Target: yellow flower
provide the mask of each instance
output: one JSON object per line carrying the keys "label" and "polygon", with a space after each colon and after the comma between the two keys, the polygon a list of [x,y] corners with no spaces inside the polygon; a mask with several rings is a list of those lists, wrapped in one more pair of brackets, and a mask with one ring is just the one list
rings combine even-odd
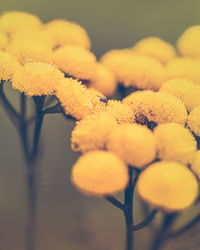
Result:
{"label": "yellow flower", "polygon": [[0,17],[0,30],[2,30],[9,34],[14,32],[19,29],[29,29],[33,28],[38,27],[41,25],[41,22],[38,17],[32,14],[24,12],[16,11],[6,11],[8,12],[4,12]]}
{"label": "yellow flower", "polygon": [[195,139],[188,129],[183,127],[179,124],[171,123],[165,123],[167,124],[162,124],[157,126],[154,131],[154,134],[157,140],[158,152],[158,157],[163,160],[173,160],[181,163],[185,165],[191,163],[194,157],[195,152],[197,148],[197,144]]}
{"label": "yellow flower", "polygon": [[166,69],[166,79],[179,78],[185,78],[185,79],[193,81],[195,84],[199,84],[200,82],[200,70],[199,72],[200,65],[200,61],[191,58],[187,58],[181,57],[183,58],[177,58],[172,60],[167,64]]}
{"label": "yellow flower", "polygon": [[196,174],[199,179],[200,179],[200,150],[196,151],[194,159],[191,165],[191,167],[192,171]]}
{"label": "yellow flower", "polygon": [[179,163],[171,161],[163,161],[152,164],[143,171],[139,177],[137,184],[137,190],[141,198],[149,204],[156,208],[161,209],[167,212],[177,212],[187,208],[193,204],[196,199],[198,195],[198,183],[195,177],[191,171],[185,166]]}
{"label": "yellow flower", "polygon": [[96,73],[94,78],[95,78],[92,82],[90,86],[91,86],[100,91],[106,96],[109,97],[113,95],[117,87],[117,84],[116,79],[112,71],[110,70],[105,66],[103,64],[97,63],[96,65],[96,69],[95,73]]}
{"label": "yellow flower", "polygon": [[5,32],[4,32],[0,30],[0,49],[4,49],[8,43],[8,37]]}
{"label": "yellow flower", "polygon": [[184,31],[184,32],[180,37],[177,42],[177,47],[181,55],[185,56],[194,57],[200,57],[200,46],[199,48],[200,40],[200,25],[196,25],[196,26],[189,27],[189,28]]}
{"label": "yellow flower", "polygon": [[189,113],[191,110],[198,106],[200,106],[200,86],[194,85],[191,81],[181,78],[174,78],[176,79],[172,79],[163,83],[159,91],[162,92],[164,92],[172,95],[182,101]]}
{"label": "yellow flower", "polygon": [[172,122],[177,123],[185,125],[186,120],[187,116],[187,112],[184,104],[175,97],[166,93],[149,91],[140,91],[134,92],[125,98],[123,99],[122,103],[128,104],[132,109],[135,115],[137,122],[143,124],[148,124],[148,122],[154,122],[158,124]]}
{"label": "yellow flower", "polygon": [[135,167],[140,168],[148,164],[154,160],[156,156],[156,142],[155,138],[153,134],[150,130],[143,126],[136,124],[132,125],[123,125],[113,128],[108,137],[107,148],[111,151],[115,153],[127,164]]}
{"label": "yellow flower", "polygon": [[81,156],[72,168],[72,172],[71,179],[74,185],[82,192],[87,195],[96,196],[103,196],[115,193],[124,189],[128,182],[128,168],[115,154],[104,151],[94,151],[85,154]]}
{"label": "yellow flower", "polygon": [[56,88],[56,92],[55,94],[56,96],[59,100],[64,109],[65,113],[74,117],[75,119],[80,120],[84,118],[86,116],[92,113],[93,107],[90,96],[89,95],[85,87],[78,81],[71,78],[64,78]]}
{"label": "yellow flower", "polygon": [[98,113],[106,110],[107,103],[106,105],[107,100],[105,96],[99,91],[92,87],[88,87],[90,88],[87,88],[87,91],[90,97],[91,102],[93,106],[93,111],[94,113]]}
{"label": "yellow flower", "polygon": [[54,40],[54,47],[58,47],[60,46],[69,44],[70,45],[75,45],[89,49],[91,45],[90,40],[87,33],[84,28],[83,28],[79,25],[73,22],[70,22],[66,20],[62,20],[58,19],[50,22],[45,25],[45,28],[46,32],[50,34]]}
{"label": "yellow flower", "polygon": [[116,123],[114,119],[107,114],[103,112],[101,112],[101,113],[93,115],[88,116],[84,119],[79,122],[77,122],[77,124],[72,133],[71,144],[73,151],[80,152],[84,153],[88,151],[100,149],[105,149],[105,145],[107,140],[107,138],[112,129],[116,126]]}
{"label": "yellow flower", "polygon": [[176,52],[172,45],[164,41],[157,37],[147,37],[149,38],[145,38],[136,43],[137,44],[133,47],[133,51],[143,55],[149,56],[154,58],[158,60],[162,63],[165,64],[170,61],[170,60],[176,56]]}
{"label": "yellow flower", "polygon": [[51,63],[52,59],[52,52],[50,46],[43,41],[35,40],[31,38],[27,37],[26,39],[20,39],[12,41],[6,48],[7,51],[17,57],[17,59],[22,63],[20,64],[24,64],[35,61],[40,62],[42,62]]}
{"label": "yellow flower", "polygon": [[20,69],[21,65],[20,64],[15,57],[6,52],[0,50],[0,81],[3,80],[7,81],[8,80],[12,79],[13,76],[16,71]]}
{"label": "yellow flower", "polygon": [[64,77],[64,75],[54,66],[49,64],[43,63],[39,63],[33,62],[35,63],[27,63],[16,72],[12,80],[12,87],[24,93],[29,96],[34,96],[49,95],[54,93],[56,88],[60,82]]}
{"label": "yellow flower", "polygon": [[154,59],[146,56],[136,54],[130,50],[124,49],[126,50],[113,50],[107,53],[101,58],[101,62],[106,66],[112,71],[113,71],[119,83],[123,83],[125,87],[134,86],[140,89],[147,89],[158,90],[162,82],[165,78],[165,73],[164,68],[161,63]]}
{"label": "yellow flower", "polygon": [[90,79],[94,76],[95,72],[95,66],[96,58],[94,54],[88,50],[84,48],[78,46],[72,45],[66,45],[61,47],[54,51],[53,58],[54,62],[60,70],[67,74],[80,79]]}
{"label": "yellow flower", "polygon": [[200,136],[200,106],[195,108],[194,108],[189,115],[187,120],[187,124],[191,130],[193,132],[198,136]]}

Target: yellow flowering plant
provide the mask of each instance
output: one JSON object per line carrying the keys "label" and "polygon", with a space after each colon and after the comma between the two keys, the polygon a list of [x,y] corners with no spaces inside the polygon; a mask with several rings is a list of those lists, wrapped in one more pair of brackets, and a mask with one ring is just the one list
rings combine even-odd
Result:
{"label": "yellow flowering plant", "polygon": [[[78,24],[65,20],[54,20],[44,25],[38,17],[28,13],[16,11],[4,12],[0,17],[0,101],[11,121],[18,131],[21,141],[28,172],[27,177],[28,182],[29,218],[27,230],[27,250],[34,250],[35,234],[35,223],[37,195],[36,188],[36,168],[39,152],[40,135],[44,118],[47,114],[61,113],[66,119],[76,122],[71,135],[71,146],[73,151],[83,153],[71,169],[71,180],[75,187],[85,195],[103,198],[122,211],[124,215],[126,227],[126,250],[134,250],[133,234],[135,230],[140,230],[152,223],[156,213],[162,214],[163,220],[153,241],[152,245],[149,249],[158,250],[168,238],[176,236],[192,227],[200,220],[199,214],[187,224],[174,231],[172,227],[182,212],[199,202],[200,154],[200,100],[200,69],[199,50],[200,30],[199,26],[195,26],[185,31],[183,35],[178,39],[177,46],[180,56],[172,45],[156,37],[150,37],[138,42],[131,48],[107,51],[98,61],[94,53],[90,51],[91,43],[86,31]],[[141,204],[148,207],[148,212],[140,223],[134,224],[134,196],[135,192],[140,198]],[[11,104],[5,90],[5,85],[11,85],[20,96],[20,107],[19,111]],[[28,116],[27,105],[30,100],[33,102],[35,109],[31,117]],[[123,202],[113,196],[118,192],[125,193]],[[34,121],[35,125],[33,133],[29,132]],[[126,90],[131,87],[131,93],[126,94]],[[114,98],[117,91],[119,98]],[[28,138],[32,133],[34,138]]]}

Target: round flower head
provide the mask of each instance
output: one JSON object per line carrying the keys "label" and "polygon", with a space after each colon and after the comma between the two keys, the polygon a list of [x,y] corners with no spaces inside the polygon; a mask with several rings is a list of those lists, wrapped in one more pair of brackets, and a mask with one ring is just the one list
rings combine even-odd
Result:
{"label": "round flower head", "polygon": [[7,81],[8,80],[12,79],[13,76],[16,71],[20,69],[21,66],[17,59],[13,56],[6,52],[0,50],[0,81],[3,80]]}
{"label": "round flower head", "polygon": [[196,25],[196,26],[189,27],[189,28],[184,31],[184,32],[180,37],[177,42],[177,47],[181,55],[191,57],[200,57],[200,46],[199,48],[200,40],[200,25]]}
{"label": "round flower head", "polygon": [[27,63],[16,72],[12,80],[12,87],[24,93],[29,96],[34,96],[49,95],[54,93],[57,86],[64,77],[64,75],[54,66],[49,64],[43,63],[39,63],[33,62],[35,63]]}
{"label": "round flower head", "polygon": [[98,63],[96,64],[95,79],[92,81],[91,86],[100,91],[106,96],[108,97],[113,95],[117,87],[117,84],[116,79],[113,72],[110,70],[105,66],[102,64]]}
{"label": "round flower head", "polygon": [[154,160],[156,156],[156,142],[155,138],[153,134],[150,130],[143,126],[137,124],[129,125],[122,125],[113,129],[110,133],[108,139],[107,145],[107,149],[115,153],[127,164],[135,167],[140,168],[148,164]]}
{"label": "round flower head", "polygon": [[4,12],[0,17],[0,30],[2,30],[10,34],[11,33],[12,33],[19,29],[29,29],[33,28],[38,27],[41,25],[41,22],[38,17],[32,14],[24,12],[16,11],[6,11],[8,12]]}
{"label": "round flower head", "polygon": [[182,101],[189,113],[192,109],[198,106],[200,106],[200,86],[194,85],[191,81],[181,78],[174,78],[176,79],[172,79],[163,83],[159,91],[162,92],[164,92],[172,95]]}
{"label": "round flower head", "polygon": [[161,209],[167,212],[177,212],[185,209],[192,205],[196,199],[198,195],[198,183],[195,177],[191,171],[185,166],[179,163],[171,161],[162,161],[153,164],[149,166],[141,173],[137,182],[137,190],[141,198],[149,204],[156,208]]}
{"label": "round flower head", "polygon": [[92,113],[93,107],[92,103],[91,102],[90,97],[85,87],[78,81],[71,78],[64,78],[56,88],[56,92],[55,94],[56,96],[59,100],[64,109],[65,113],[74,117],[75,119],[79,120],[83,119],[86,116]]}
{"label": "round flower head", "polygon": [[107,100],[105,96],[99,91],[94,88],[90,87],[86,89],[88,90],[87,91],[90,97],[91,102],[93,106],[93,111],[94,113],[98,113],[106,110]]}
{"label": "round flower head", "polygon": [[4,49],[8,43],[8,37],[5,32],[4,32],[0,30],[0,49]]}
{"label": "round flower head", "polygon": [[67,44],[71,45],[75,45],[89,49],[91,45],[90,40],[87,33],[84,28],[83,28],[79,25],[73,22],[70,22],[66,20],[62,20],[58,19],[45,24],[45,32],[49,33],[52,37],[54,40],[54,47],[58,47]]}
{"label": "round flower head", "polygon": [[172,160],[177,161],[185,165],[190,164],[192,161],[197,148],[197,144],[195,139],[188,129],[183,127],[179,124],[171,123],[165,123],[167,124],[162,124],[157,126],[154,131],[154,134],[157,140],[158,153],[158,157],[163,160]]}
{"label": "round flower head", "polygon": [[196,174],[199,179],[200,179],[200,150],[196,151],[194,159],[191,165],[191,168],[195,174]]}
{"label": "round flower head", "polygon": [[103,196],[115,193],[124,189],[128,182],[128,168],[115,154],[104,151],[94,151],[85,154],[81,156],[72,168],[72,172],[71,179],[74,185],[82,192],[87,195],[96,196]]}
{"label": "round flower head", "polygon": [[200,136],[200,106],[195,108],[194,108],[189,115],[187,120],[187,124],[191,130],[191,131],[195,133],[195,135]]}
{"label": "round flower head", "polygon": [[41,62],[51,63],[52,59],[52,52],[50,46],[43,41],[37,40],[27,37],[27,38],[15,40],[10,43],[6,48],[7,51],[12,54],[16,56],[19,61],[23,64],[34,61]]}
{"label": "round flower head", "polygon": [[96,58],[93,53],[86,49],[78,46],[72,45],[66,45],[61,47],[54,51],[53,58],[54,62],[58,67],[61,70],[65,73],[74,77],[81,79],[87,79],[87,80],[94,76],[95,72],[95,66]]}
{"label": "round flower head", "polygon": [[123,83],[125,87],[134,86],[140,89],[147,89],[158,90],[161,84],[164,79],[164,67],[156,60],[152,58],[142,55],[138,55],[134,53],[129,50],[114,50],[105,54],[101,59],[102,63],[108,67],[112,71],[113,71],[119,83]]}
{"label": "round flower head", "polygon": [[84,119],[79,122],[77,122],[77,124],[72,133],[71,144],[73,151],[80,152],[84,153],[88,151],[100,149],[105,149],[105,144],[107,140],[107,138],[112,129],[116,126],[116,123],[114,119],[107,114],[103,112],[98,114],[88,116]]}
{"label": "round flower head", "polygon": [[148,124],[148,122],[155,122],[156,124],[172,122],[181,124],[185,125],[186,120],[187,116],[187,112],[185,107],[183,103],[175,97],[166,93],[149,91],[138,91],[131,94],[123,99],[122,103],[127,104],[131,107],[135,115],[137,122],[143,124]]}
{"label": "round flower head", "polygon": [[199,67],[200,69],[200,61],[190,58],[176,58],[169,62],[166,67],[166,79],[179,78],[184,78],[192,81],[196,84],[200,84],[200,72]]}
{"label": "round flower head", "polygon": [[136,43],[137,44],[133,47],[133,51],[138,53],[144,55],[152,57],[156,59],[162,63],[165,64],[170,61],[170,60],[176,56],[176,52],[172,45],[164,41],[157,37],[147,37],[149,38],[145,38]]}

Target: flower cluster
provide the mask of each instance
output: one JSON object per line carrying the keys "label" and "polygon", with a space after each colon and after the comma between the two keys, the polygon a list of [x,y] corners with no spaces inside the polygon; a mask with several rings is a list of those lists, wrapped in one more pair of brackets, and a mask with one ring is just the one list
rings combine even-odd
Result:
{"label": "flower cluster", "polygon": [[[22,12],[13,11],[3,13],[0,17],[0,81],[10,81],[15,89],[29,96],[54,95],[65,114],[71,116],[77,121],[71,137],[72,150],[83,154],[72,168],[72,181],[79,190],[87,195],[102,196],[113,194],[126,188],[128,181],[128,167],[139,169],[140,173],[136,186],[139,196],[153,207],[170,212],[182,210],[192,205],[198,196],[198,179],[200,175],[200,159],[196,139],[200,134],[200,62],[199,58],[200,52],[199,42],[200,38],[200,27],[196,26],[186,30],[177,43],[177,50],[170,44],[156,37],[147,38],[140,41],[130,48],[109,51],[102,56],[99,61],[90,49],[91,43],[87,33],[80,25],[66,20],[54,20],[44,24],[34,15]],[[116,91],[126,92],[127,87],[135,89],[132,94],[122,96],[122,100],[106,99],[113,96]]]}

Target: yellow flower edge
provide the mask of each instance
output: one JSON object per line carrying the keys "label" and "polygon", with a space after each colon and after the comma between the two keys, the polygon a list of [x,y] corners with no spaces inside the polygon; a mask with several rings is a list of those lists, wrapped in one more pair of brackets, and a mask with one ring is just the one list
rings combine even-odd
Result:
{"label": "yellow flower edge", "polygon": [[197,151],[196,151],[194,159],[190,167],[191,167],[192,170],[200,180],[200,150],[199,150]]}
{"label": "yellow flower edge", "polygon": [[176,212],[181,211],[187,208],[192,205],[198,196],[198,192],[199,186],[196,178],[192,172],[185,166],[179,163],[171,161],[162,161],[150,165],[141,173],[137,182],[137,191],[140,197],[149,204],[158,209],[168,212]]}
{"label": "yellow flower edge", "polygon": [[195,135],[200,136],[200,106],[199,106],[195,108],[194,108],[188,116],[187,120],[187,124],[188,126],[191,130],[191,131],[195,133]]}
{"label": "yellow flower edge", "polygon": [[73,167],[71,177],[72,182],[76,187],[79,190],[83,193],[90,196],[103,196],[112,194],[120,191],[124,189],[128,182],[128,169],[126,165],[114,154],[109,152],[103,151],[94,151],[87,153],[80,157]]}

